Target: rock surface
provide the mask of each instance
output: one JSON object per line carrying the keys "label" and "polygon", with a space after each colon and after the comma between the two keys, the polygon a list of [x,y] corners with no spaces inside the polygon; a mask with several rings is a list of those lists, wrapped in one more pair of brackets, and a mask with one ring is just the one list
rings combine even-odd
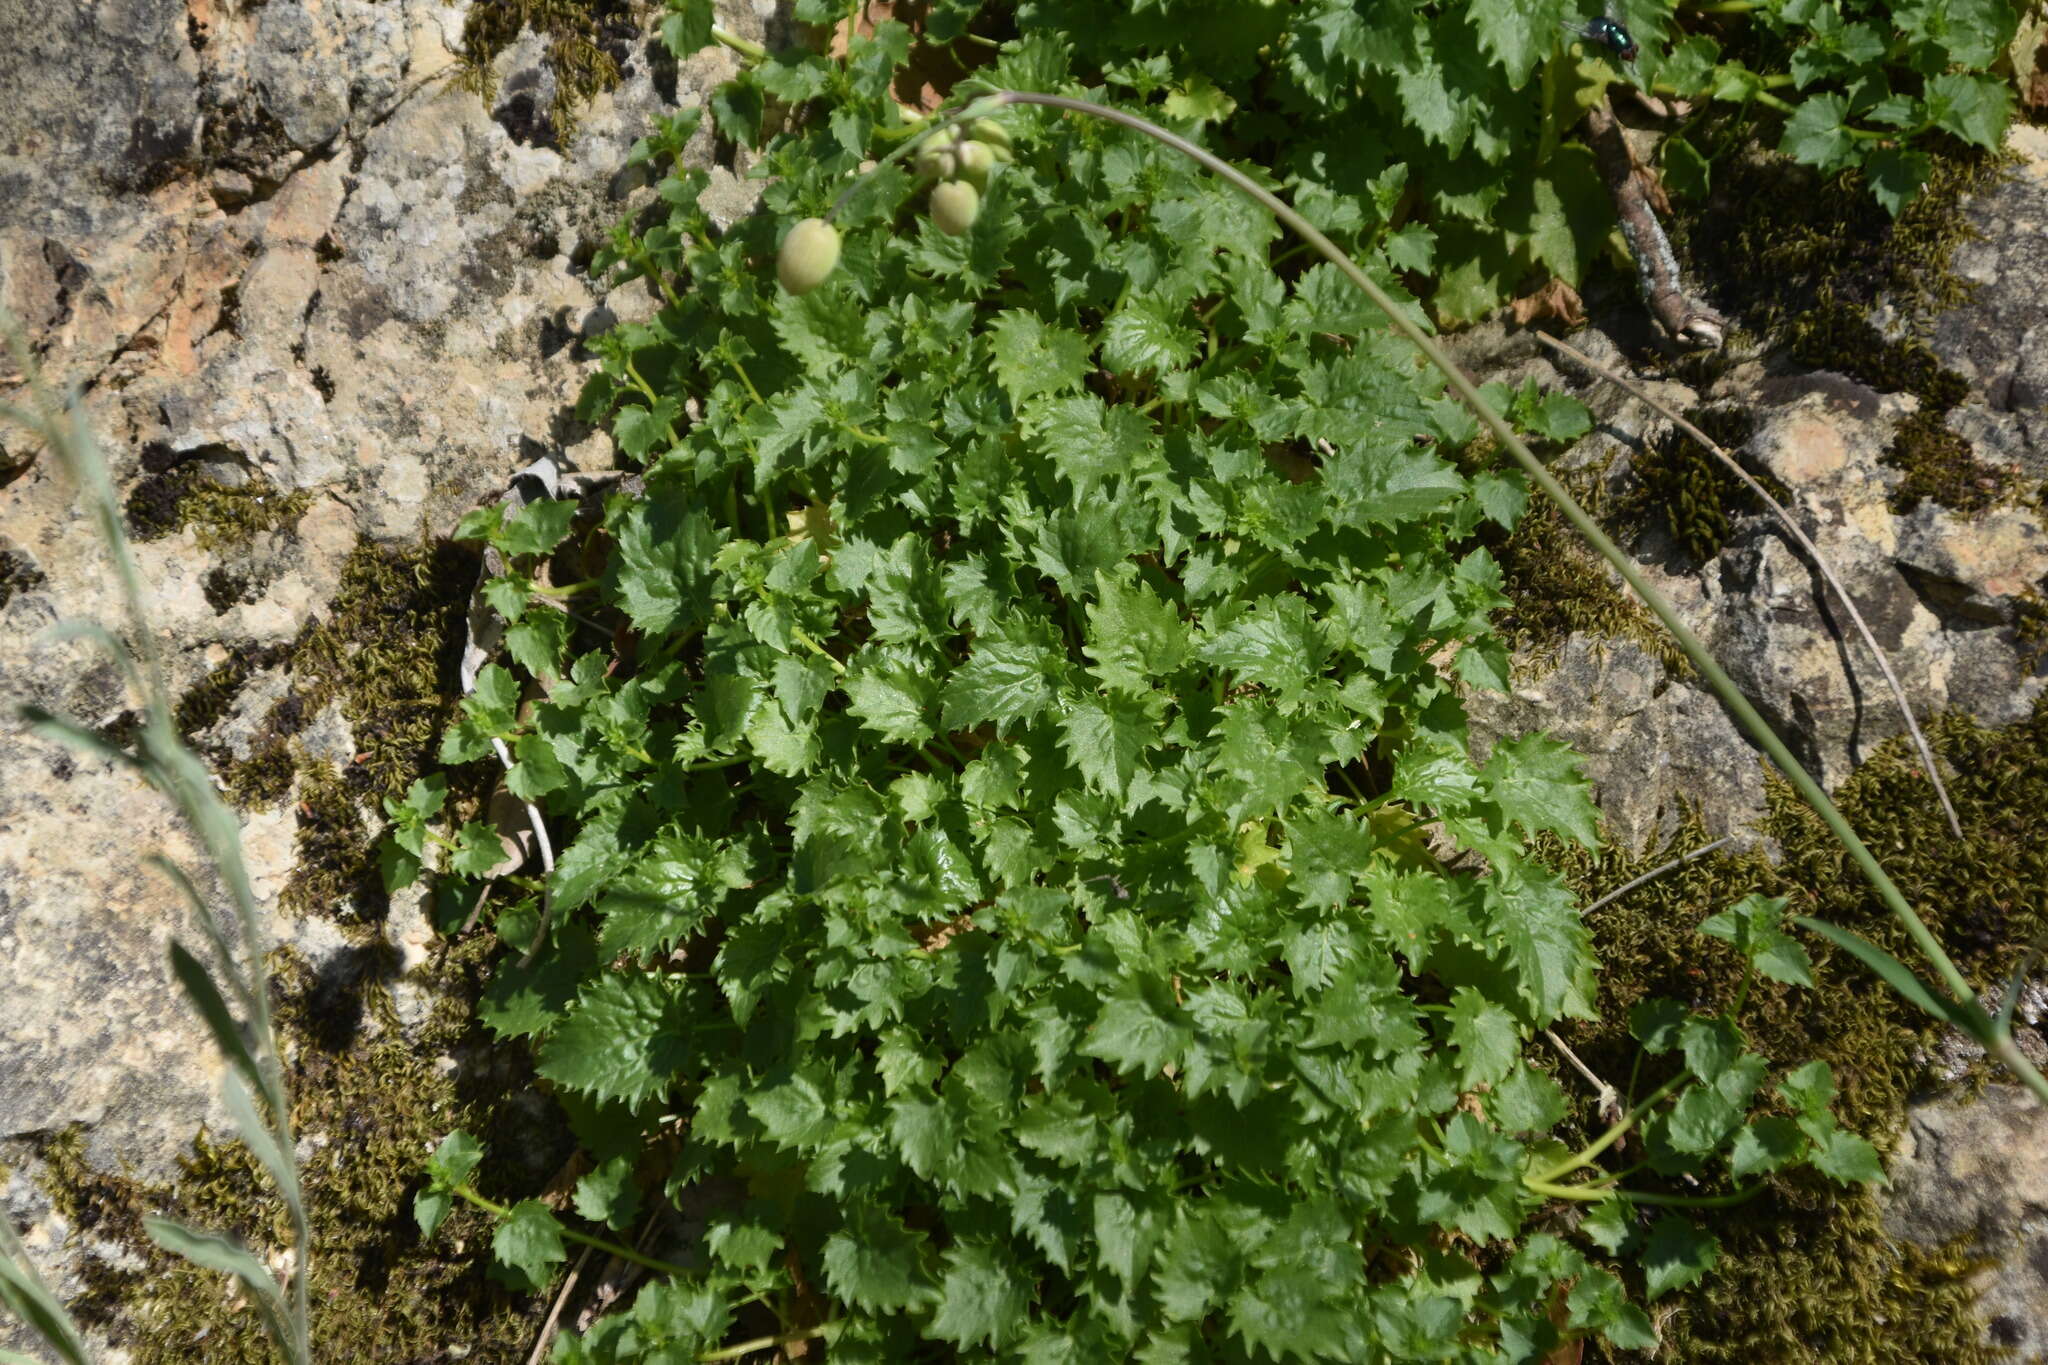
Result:
{"label": "rock surface", "polygon": [[1981,1305],[1991,1342],[2013,1349],[2018,1362],[2048,1361],[2048,1139],[2048,1117],[2033,1096],[2015,1087],[1993,1086],[1976,1103],[1930,1104],[1914,1110],[1892,1167],[1893,1192],[1885,1226],[1895,1236],[1933,1247],[1964,1237],[1978,1252],[2001,1263],[1980,1275]]}
{"label": "rock surface", "polygon": [[[1777,375],[1757,362],[1736,367],[1702,393],[1668,381],[1649,386],[1672,408],[1742,409],[1756,422],[1739,459],[1785,486],[1787,507],[1839,576],[1889,659],[1916,716],[1957,709],[1993,726],[2028,716],[2048,674],[2028,661],[2015,630],[2027,602],[2048,588],[2048,521],[2035,506],[2003,505],[1963,515],[1927,500],[1902,517],[1888,503],[1902,476],[1882,458],[1916,401],[1827,373]],[[1714,560],[1697,566],[1654,524],[1629,547],[1636,562],[1825,787],[1833,787],[1878,745],[1906,728],[1876,662],[1817,573],[1767,509],[1734,516],[1730,535]],[[1677,826],[1681,801],[1696,804],[1715,834],[1741,829],[1763,811],[1762,760],[1702,685],[1627,643],[1579,637],[1547,657],[1522,657],[1514,693],[1471,698],[1475,751],[1482,758],[1498,738],[1545,728],[1582,750],[1611,829],[1635,850],[1662,844]],[[2048,432],[2048,389],[2032,386],[2030,349],[2048,342],[2048,300],[2038,248],[2040,223],[2048,222],[2048,138],[2023,127],[2013,139],[2026,164],[1965,209],[1986,237],[1957,251],[1957,270],[1982,281],[1973,297],[1930,322],[1933,352],[1972,384],[1970,396],[1947,415],[1952,430],[1969,437],[2000,423],[2011,440],[1978,450],[1981,459],[2018,461],[2037,487],[2048,465],[2034,465],[2026,443]],[[1636,400],[1550,359],[1528,336],[1482,328],[1459,342],[1467,367],[1499,380],[1530,376],[1579,393],[1596,415],[1596,430],[1560,460],[1561,468],[1591,471],[1612,498],[1640,488],[1634,465],[1670,428]],[[1629,371],[1618,347],[1594,327],[1571,340],[1609,368]]]}
{"label": "rock surface", "polygon": [[[218,481],[305,495],[298,515],[232,544],[209,544],[190,527],[135,547],[175,697],[238,649],[286,643],[327,610],[343,563],[361,542],[407,545],[436,534],[543,451],[575,469],[610,466],[610,441],[575,422],[572,404],[591,365],[581,342],[646,304],[638,286],[605,295],[587,265],[612,224],[650,196],[627,154],[659,113],[694,102],[736,68],[722,48],[676,64],[645,27],[605,31],[623,79],[587,105],[567,142],[533,111],[554,80],[531,33],[499,55],[494,105],[456,83],[468,1],[360,0],[239,5],[216,0],[114,0],[83,6],[9,2],[0,87],[0,305],[20,320],[47,381],[76,391],[124,494],[198,464]],[[0,1010],[0,1158],[17,1169],[0,1202],[20,1227],[48,1210],[20,1171],[33,1140],[85,1124],[91,1161],[164,1177],[203,1118],[219,1119],[213,1051],[164,973],[165,942],[187,913],[143,857],[159,850],[190,864],[190,843],[162,800],[122,772],[27,734],[12,712],[23,701],[106,726],[132,705],[113,669],[83,646],[43,636],[56,621],[123,619],[102,547],[65,481],[22,431],[0,431],[0,887],[0,943],[13,983]],[[251,871],[271,900],[296,855],[291,799],[248,818]],[[278,921],[274,931],[316,959],[343,947],[330,923]],[[727,28],[759,38],[775,7],[736,0],[720,16]],[[385,927],[403,963],[418,961],[419,918],[395,914]],[[345,757],[353,744],[333,716],[305,734]],[[717,167],[724,204],[746,212],[749,188]],[[18,400],[21,377],[0,370],[0,399]],[[251,697],[277,696],[276,675],[257,675]],[[31,1245],[60,1245],[62,1229],[38,1228]],[[712,163],[708,125],[689,157]]]}
{"label": "rock surface", "polygon": [[1932,345],[1946,364],[1971,382],[1972,395],[1948,415],[1949,426],[1969,439],[1984,463],[2016,463],[2033,484],[2048,480],[2048,256],[2039,247],[2048,236],[2048,127],[2018,126],[2010,134],[2010,145],[2023,163],[2007,182],[1970,203],[1966,215],[1981,237],[1959,249],[1952,264],[1958,274],[1980,286],[1972,298],[1946,312],[1934,323]]}

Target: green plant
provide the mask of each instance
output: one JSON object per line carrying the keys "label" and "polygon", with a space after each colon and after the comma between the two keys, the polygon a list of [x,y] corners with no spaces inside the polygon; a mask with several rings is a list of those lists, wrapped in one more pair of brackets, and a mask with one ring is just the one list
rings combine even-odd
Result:
{"label": "green plant", "polygon": [[[1895,215],[1914,199],[1941,147],[1998,147],[2011,113],[2009,78],[1997,73],[2026,6],[2014,0],[1626,0],[1611,7],[1641,46],[1633,63],[1572,33],[1596,7],[1570,1],[1364,5],[1347,0],[1271,5],[1258,0],[1162,0],[1107,7],[1092,0],[938,0],[921,8],[920,39],[971,67],[979,42],[1030,34],[1058,44],[1064,70],[1083,85],[1159,102],[1175,127],[1201,130],[1226,161],[1268,167],[1276,187],[1349,252],[1399,269],[1440,320],[1469,319],[1554,277],[1577,286],[1609,249],[1615,216],[1591,152],[1574,134],[1580,116],[1613,86],[1636,87],[1680,109],[1659,152],[1665,182],[1677,196],[1700,197],[1728,162],[1758,140],[1832,178],[1852,178]],[[747,71],[712,103],[722,132],[750,141],[766,105],[798,106],[820,93],[798,63],[778,56]],[[822,26],[847,20],[850,6],[829,0],[804,0],[796,17]]]}
{"label": "green plant", "polygon": [[[233,1275],[245,1287],[278,1350],[294,1365],[310,1365],[307,1275],[311,1244],[298,1178],[287,1093],[270,1012],[262,921],[242,858],[239,821],[217,795],[209,772],[180,739],[142,589],[123,529],[122,512],[81,413],[58,403],[35,379],[35,367],[8,319],[3,319],[21,372],[30,375],[36,411],[0,404],[0,416],[33,429],[75,480],[107,546],[128,611],[128,643],[97,623],[72,623],[64,629],[105,649],[143,706],[132,754],[90,728],[29,705],[18,711],[35,731],[119,764],[165,794],[191,822],[228,895],[232,910],[220,918],[185,870],[158,854],[148,859],[180,890],[211,950],[211,965],[174,938],[169,947],[169,967],[227,1064],[222,1090],[238,1133],[273,1181],[291,1219],[294,1265],[284,1286],[254,1254],[233,1241],[160,1216],[144,1220],[148,1235],[161,1247],[206,1268]],[[77,1347],[76,1331],[32,1280],[9,1263],[0,1299],[67,1356]],[[15,1250],[9,1229],[10,1263]]]}
{"label": "green plant", "polygon": [[[558,1348],[559,1360],[714,1359],[823,1334],[836,1357],[898,1359],[921,1340],[1069,1358],[1214,1352],[1321,1358],[1541,1352],[1594,1332],[1628,1348],[1656,1342],[1604,1259],[1624,1253],[1653,1298],[1704,1273],[1714,1240],[1676,1213],[1638,1228],[1632,1209],[1728,1205],[1795,1162],[1845,1181],[1878,1178],[1874,1152],[1831,1119],[1825,1066],[1769,1077],[1736,1020],[1654,1000],[1633,1016],[1645,1077],[1629,1110],[1574,1150],[1547,1136],[1565,1112],[1557,1087],[1519,1055],[1532,1030],[1591,1009],[1591,957],[1570,901],[1524,846],[1540,830],[1594,843],[1591,805],[1562,745],[1534,736],[1472,766],[1447,668],[1473,686],[1504,686],[1497,569],[1469,533],[1522,511],[1518,475],[1458,472],[1435,452],[1477,432],[1348,292],[1372,281],[1283,205],[1235,180],[1330,258],[1283,283],[1271,274],[1272,226],[1222,186],[1146,155],[1123,133],[1009,109],[1017,152],[967,234],[898,231],[911,141],[840,192],[909,41],[887,25],[836,62],[787,58],[778,82],[835,98],[834,113],[769,145],[771,210],[844,222],[842,269],[802,297],[771,292],[772,218],[712,232],[686,172],[663,191],[677,215],[612,258],[689,279],[656,321],[612,334],[588,406],[647,467],[646,488],[572,543],[604,567],[575,588],[588,636],[535,584],[574,529],[566,503],[467,522],[511,567],[487,588],[535,701],[508,669],[486,667],[442,753],[455,763],[507,746],[511,789],[575,832],[546,879],[502,878],[496,934],[532,958],[503,968],[482,1017],[505,1037],[530,1037],[603,1174],[577,1201],[584,1219],[629,1228],[646,1187],[712,1204],[707,1265],[650,1285],[631,1309]],[[481,1150],[457,1134],[431,1167],[423,1227],[463,1198],[502,1219],[494,1250],[508,1274],[539,1284],[583,1233],[537,1201],[495,1207],[468,1184]],[[436,835],[437,792],[424,783],[400,804],[392,875],[480,876],[499,846],[480,823]],[[1779,984],[1806,976],[1779,902],[1748,896],[1704,924]],[[1230,168],[1122,112],[1011,88],[927,129],[1013,103],[1093,112]],[[992,77],[1057,80],[1058,51],[1029,41],[1004,50]],[[1582,522],[1509,428],[1453,373],[1498,440]],[[1516,403],[1532,426],[1583,430],[1584,413],[1531,393]],[[1451,872],[1417,838],[1428,818],[1486,868]],[[1614,1173],[1600,1159],[1633,1137],[1646,1155]],[[1587,1254],[1557,1235],[1582,1203]]]}

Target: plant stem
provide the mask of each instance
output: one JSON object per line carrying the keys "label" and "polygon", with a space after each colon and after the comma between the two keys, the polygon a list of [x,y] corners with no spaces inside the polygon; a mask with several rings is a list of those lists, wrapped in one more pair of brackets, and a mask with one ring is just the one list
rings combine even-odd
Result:
{"label": "plant stem", "polygon": [[[564,1238],[608,1253],[628,1262],[675,1277],[687,1278],[693,1273],[685,1267],[644,1255],[620,1244],[564,1226],[559,1229]],[[496,1218],[506,1218],[512,1212],[510,1207],[485,1198],[466,1183],[448,1187],[450,1192]]]}
{"label": "plant stem", "polygon": [[1938,764],[1888,659],[1851,596],[1820,551],[1784,507],[1737,460],[1690,421],[1637,386],[1580,351],[1539,331],[1538,340],[1561,352],[1604,381],[1617,386],[1670,421],[1710,453],[1772,511],[1781,526],[1810,559],[1843,606],[1874,657],[1906,725],[1955,839],[1964,837],[1959,817],[1938,771]]}
{"label": "plant stem", "polygon": [[1719,1196],[1683,1196],[1624,1190],[1613,1187],[1563,1186],[1525,1178],[1524,1186],[1543,1197],[1582,1202],[1602,1202],[1615,1197],[1643,1205],[1695,1208],[1723,1208],[1738,1205],[1755,1197],[1764,1187],[1761,1182],[1746,1189]]}
{"label": "plant stem", "polygon": [[711,30],[711,36],[715,41],[756,62],[763,60],[768,56],[767,49],[762,45],[732,33],[720,26],[714,25]]}
{"label": "plant stem", "polygon": [[1532,1188],[1539,1184],[1548,1184],[1573,1171],[1592,1164],[1599,1155],[1625,1135],[1648,1109],[1690,1080],[1689,1074],[1681,1072],[1632,1108],[1591,1144],[1564,1162],[1538,1174],[1524,1177],[1524,1183]]}
{"label": "plant stem", "polygon": [[846,664],[831,654],[818,642],[800,628],[791,627],[791,636],[798,643],[820,656],[831,666],[835,673],[842,675],[846,672]]}
{"label": "plant stem", "polygon": [[699,1362],[719,1362],[739,1359],[750,1354],[824,1336],[827,1329],[823,1325],[796,1332],[756,1338],[714,1351],[700,1354],[695,1358]]}
{"label": "plant stem", "polygon": [[1589,914],[1642,885],[1666,873],[1704,856],[1733,841],[1736,836],[1728,835],[1695,849],[1634,878],[1602,896],[1586,908],[1583,914]]}
{"label": "plant stem", "polygon": [[1353,260],[1289,205],[1220,158],[1147,120],[1124,111],[1068,97],[1002,89],[962,111],[982,112],[987,104],[1035,104],[1099,118],[1131,128],[1194,160],[1267,209],[1285,226],[1310,243],[1385,314],[1393,328],[1416,346],[1445,377],[1448,385],[1590,545],[1606,560],[1666,627],[1693,666],[1752,739],[1759,745],[1834,834],[1954,997],[1973,1034],[2004,1061],[2048,1105],[2048,1080],[2011,1046],[2009,1035],[2001,1040],[1977,1003],[1971,986],[1840,811],[1663,596],[1536,457],[1454,363]]}

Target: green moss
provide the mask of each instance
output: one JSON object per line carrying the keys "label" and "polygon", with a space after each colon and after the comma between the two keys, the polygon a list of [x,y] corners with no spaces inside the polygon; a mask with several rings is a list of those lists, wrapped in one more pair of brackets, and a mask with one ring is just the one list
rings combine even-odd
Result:
{"label": "green moss", "polygon": [[[278,974],[280,1028],[297,1040],[290,1080],[313,1238],[313,1332],[322,1360],[437,1361],[457,1342],[477,1361],[523,1360],[546,1302],[507,1292],[486,1277],[478,1251],[489,1235],[483,1216],[458,1208],[431,1242],[421,1243],[411,1207],[429,1150],[450,1130],[461,1126],[508,1151],[537,1140],[530,1121],[503,1102],[527,1084],[519,1049],[498,1050],[474,1035],[467,1018],[491,939],[449,948],[435,970],[447,994],[415,1040],[404,1039],[373,960],[321,979],[288,958]],[[283,1206],[240,1142],[199,1137],[176,1182],[161,1185],[92,1170],[75,1130],[43,1144],[44,1180],[58,1209],[84,1233],[118,1242],[141,1258],[141,1268],[122,1272],[95,1260],[78,1317],[110,1331],[137,1365],[189,1365],[201,1340],[206,1362],[265,1364],[275,1359],[252,1313],[232,1302],[221,1277],[154,1250],[140,1228],[143,1213],[169,1212],[200,1228],[227,1231],[262,1251],[289,1244]],[[512,1166],[499,1162],[482,1173],[494,1196],[516,1199],[539,1191],[494,1186]],[[434,1064],[442,1051],[465,1058],[462,1074]],[[538,1140],[567,1148],[560,1134],[543,1132]]]}
{"label": "green moss", "polygon": [[180,734],[189,742],[193,736],[207,730],[224,718],[242,689],[254,674],[277,665],[287,652],[277,645],[240,645],[231,650],[227,658],[181,696],[174,707],[173,717]]}
{"label": "green moss", "polygon": [[300,779],[294,869],[280,895],[280,907],[291,914],[348,918],[382,902],[370,828],[349,787],[332,765],[300,756],[296,765]]}
{"label": "green moss", "polygon": [[[1764,510],[1762,505],[1735,474],[1691,436],[1673,430],[1637,457],[1631,466],[1637,485],[1614,505],[1612,519],[1618,530],[1660,523],[1694,563],[1708,562],[1719,554],[1732,531],[1732,513]],[[1746,411],[1733,409],[1698,409],[1685,415],[1724,450],[1734,454],[1749,440],[1755,421]],[[1758,481],[1782,503],[1788,492],[1766,473]]]}
{"label": "green moss", "polygon": [[[1503,538],[1491,533],[1483,534],[1502,569],[1511,606],[1496,617],[1496,624],[1514,648],[1541,659],[1554,654],[1572,635],[1583,632],[1600,638],[1632,640],[1676,673],[1689,673],[1691,667],[1670,636],[1643,605],[1631,595],[1547,498],[1533,497],[1513,531]],[[1600,484],[1588,470],[1562,475],[1570,493],[1597,517],[1604,517]]]}
{"label": "green moss", "polygon": [[2029,588],[2014,600],[2014,640],[2022,667],[2030,674],[2039,670],[2048,662],[2048,599],[2037,589]]}
{"label": "green moss", "polygon": [[[1725,1257],[1708,1281],[1666,1301],[1674,1310],[1664,1327],[1668,1358],[1690,1362],[1976,1362],[1997,1358],[1979,1343],[1969,1279],[1977,1266],[1964,1248],[1920,1249],[1882,1236],[1876,1195],[1866,1189],[1844,1191],[1808,1173],[1712,1220]],[[2000,980],[2045,921],[2038,888],[2048,884],[2048,813],[2038,796],[2048,786],[2048,702],[2025,723],[1993,730],[1962,716],[1940,716],[1926,730],[1945,764],[1967,838],[1954,840],[1906,742],[1887,744],[1837,792],[1838,803],[1973,982]],[[1648,884],[1588,917],[1602,961],[1601,1021],[1573,1028],[1568,1039],[1596,1072],[1621,1082],[1632,1074],[1637,1052],[1626,1036],[1626,1010],[1645,996],[1668,995],[1707,1010],[1729,1006],[1741,976],[1735,952],[1692,932],[1700,920],[1752,891],[1790,897],[1792,910],[1847,926],[1911,961],[1906,939],[1817,819],[1782,781],[1772,780],[1765,832],[1785,854],[1775,867],[1757,853],[1712,855]],[[1755,1049],[1784,1067],[1817,1057],[1830,1063],[1840,1086],[1839,1113],[1887,1154],[1895,1146],[1910,1099],[1931,1081],[1918,1058],[1934,1037],[1932,1026],[1853,961],[1810,940],[1818,988],[1803,991],[1762,982],[1742,1020]],[[1554,858],[1584,895],[1593,897],[1664,861],[1669,853],[1591,855],[1558,846]],[[1676,840],[1680,849],[1707,841],[1695,823]],[[1582,1092],[1578,1120],[1589,1134],[1598,1125]]]}
{"label": "green moss", "polygon": [[162,538],[190,526],[201,548],[216,551],[245,545],[258,534],[279,530],[296,522],[310,505],[312,495],[306,490],[281,491],[266,479],[256,478],[232,487],[209,478],[200,463],[190,460],[151,472],[132,489],[125,506],[128,531],[135,540],[148,541]]}
{"label": "green moss", "polygon": [[476,581],[478,557],[470,548],[442,543],[392,551],[365,542],[346,561],[326,619],[303,633],[292,655],[294,692],[307,719],[337,699],[361,755],[347,781],[365,799],[401,796],[412,780],[427,770],[459,689],[454,668],[470,593]]}
{"label": "green moss", "polygon": [[529,27],[547,44],[547,62],[556,79],[556,90],[546,115],[548,125],[536,140],[565,145],[574,135],[580,107],[616,84],[620,75],[616,61],[599,43],[609,26],[618,21],[635,28],[631,0],[478,0],[466,18],[461,49],[462,83],[490,104],[496,97],[493,61]]}
{"label": "green moss", "polygon": [[[347,559],[325,617],[308,625],[288,647],[238,650],[179,699],[175,713],[186,736],[202,732],[225,715],[252,675],[283,666],[290,688],[262,719],[247,757],[237,760],[218,750],[208,753],[231,799],[243,807],[274,805],[300,783],[298,858],[281,900],[291,911],[328,914],[347,904],[374,914],[383,899],[375,870],[374,826],[381,817],[381,798],[399,795],[431,766],[437,740],[453,709],[457,689],[452,663],[476,569],[476,556],[458,546],[428,545],[395,551],[364,542]],[[337,704],[359,753],[341,767],[305,755],[296,741],[328,705]],[[456,775],[457,799],[476,797],[467,788],[484,782],[487,767]]]}
{"label": "green moss", "polygon": [[193,527],[199,547],[213,551],[247,543],[259,534],[295,524],[310,505],[312,494],[305,490],[282,492],[263,479],[232,487],[199,479],[181,501],[182,524]]}

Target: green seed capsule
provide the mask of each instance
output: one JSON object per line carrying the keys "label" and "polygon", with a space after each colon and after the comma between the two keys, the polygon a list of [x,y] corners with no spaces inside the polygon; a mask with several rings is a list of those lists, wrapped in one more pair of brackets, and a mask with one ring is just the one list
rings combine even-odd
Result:
{"label": "green seed capsule", "polygon": [[1006,130],[994,120],[989,118],[982,118],[974,121],[969,128],[969,137],[991,148],[1007,152],[1012,150],[1012,142]]}
{"label": "green seed capsule", "polygon": [[933,188],[930,199],[931,220],[941,231],[957,237],[969,230],[978,215],[981,197],[974,185],[965,181],[949,181]]}
{"label": "green seed capsule", "polygon": [[957,153],[962,142],[956,129],[948,128],[927,136],[914,157],[914,168],[920,177],[942,181],[953,179],[958,171]]}
{"label": "green seed capsule", "polygon": [[915,157],[915,169],[920,178],[944,181],[954,179],[958,171],[958,150],[946,146],[926,145]]}
{"label": "green seed capsule", "polygon": [[814,289],[830,276],[839,261],[841,249],[841,238],[834,227],[822,219],[814,217],[802,220],[792,228],[783,243],[777,261],[777,276],[784,289],[794,295],[803,295]]}
{"label": "green seed capsule", "polygon": [[953,154],[957,163],[957,177],[972,184],[979,191],[985,191],[994,163],[994,155],[990,148],[976,140],[962,144]]}

